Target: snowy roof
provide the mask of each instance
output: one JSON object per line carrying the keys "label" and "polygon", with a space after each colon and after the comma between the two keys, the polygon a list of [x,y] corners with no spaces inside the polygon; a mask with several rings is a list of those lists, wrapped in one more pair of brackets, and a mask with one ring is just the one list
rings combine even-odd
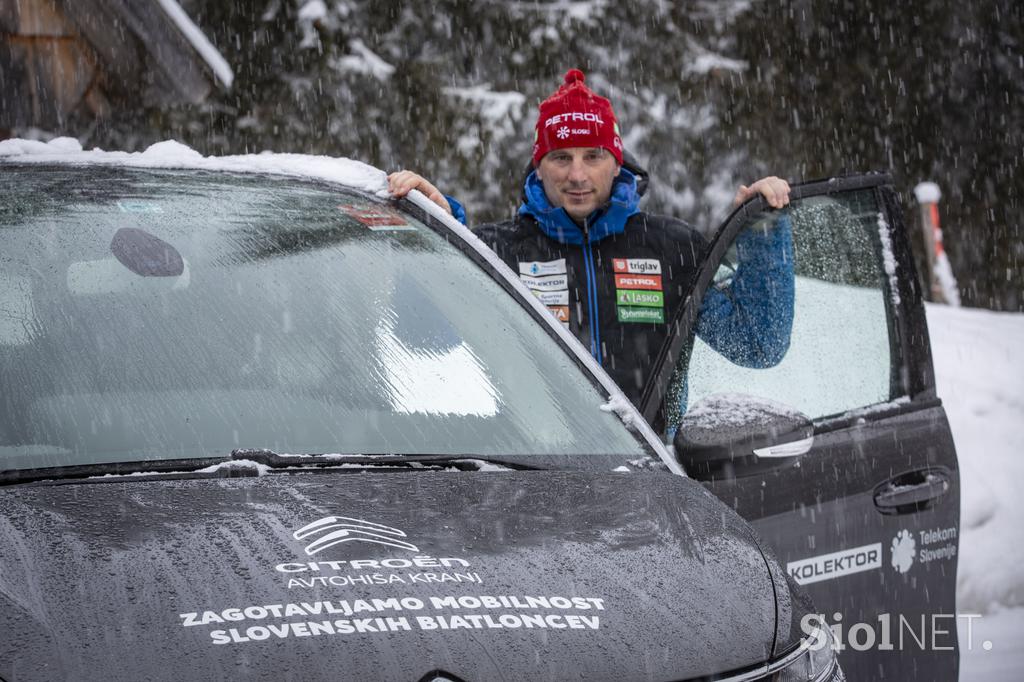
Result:
{"label": "snowy roof", "polygon": [[383,197],[388,196],[385,171],[352,159],[294,154],[265,153],[216,157],[206,157],[182,143],[171,141],[160,142],[152,145],[142,152],[105,151],[97,149],[86,151],[75,138],[61,137],[47,142],[20,139],[0,140],[0,162],[88,165],[109,165],[142,168],[193,169],[282,175],[322,180],[373,193]]}
{"label": "snowy roof", "polygon": [[194,49],[207,64],[219,80],[227,87],[231,87],[234,77],[233,72],[225,59],[189,17],[176,0],[157,0],[168,16],[172,20]]}
{"label": "snowy roof", "polygon": [[6,96],[0,99],[0,116],[5,128],[34,127],[60,129],[77,116],[106,117],[118,107],[163,106],[202,102],[218,84],[229,89],[235,77],[227,61],[175,0],[132,2],[101,0],[52,0],[47,3],[0,0],[0,32],[20,47],[0,57],[0,68]]}

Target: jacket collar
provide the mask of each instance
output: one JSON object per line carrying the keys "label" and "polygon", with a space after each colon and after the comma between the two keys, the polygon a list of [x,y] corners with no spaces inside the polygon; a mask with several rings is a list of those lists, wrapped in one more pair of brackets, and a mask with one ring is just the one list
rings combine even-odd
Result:
{"label": "jacket collar", "polygon": [[577,225],[561,207],[552,207],[548,201],[541,182],[535,171],[529,174],[524,185],[524,201],[518,210],[519,215],[528,215],[534,218],[543,232],[549,237],[563,244],[583,245],[584,241],[592,244],[608,236],[623,233],[627,219],[638,212],[640,196],[637,190],[637,180],[635,174],[622,167],[613,184],[611,196],[608,202],[586,218],[587,232]]}

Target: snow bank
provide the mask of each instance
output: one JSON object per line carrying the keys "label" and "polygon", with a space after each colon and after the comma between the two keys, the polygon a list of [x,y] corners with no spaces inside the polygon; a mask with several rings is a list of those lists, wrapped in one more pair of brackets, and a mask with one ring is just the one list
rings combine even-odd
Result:
{"label": "snow bank", "polygon": [[1024,363],[1020,358],[1020,348],[1024,347],[1024,315],[929,305],[927,311],[939,393],[943,400],[957,448],[961,475],[961,531],[958,576],[958,611],[991,614],[1006,608],[1024,606],[1024,506],[1020,502],[1019,482],[1024,479]]}
{"label": "snow bank", "polygon": [[154,144],[142,152],[107,152],[97,149],[85,152],[75,138],[61,137],[47,142],[18,139],[0,141],[0,160],[22,163],[53,163],[115,165],[143,168],[178,168],[281,175],[317,179],[335,183],[387,197],[386,174],[381,170],[354,160],[311,155],[269,153],[216,157],[204,157],[198,152],[176,141],[165,141]]}

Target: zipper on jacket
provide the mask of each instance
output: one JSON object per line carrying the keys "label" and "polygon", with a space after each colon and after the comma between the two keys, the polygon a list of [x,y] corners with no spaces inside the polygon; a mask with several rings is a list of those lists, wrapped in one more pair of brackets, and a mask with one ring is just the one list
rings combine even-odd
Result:
{"label": "zipper on jacket", "polygon": [[599,364],[603,364],[600,342],[598,310],[597,301],[596,269],[589,240],[589,233],[586,218],[583,228],[583,244],[585,271],[587,287],[588,308],[591,345],[591,353]]}

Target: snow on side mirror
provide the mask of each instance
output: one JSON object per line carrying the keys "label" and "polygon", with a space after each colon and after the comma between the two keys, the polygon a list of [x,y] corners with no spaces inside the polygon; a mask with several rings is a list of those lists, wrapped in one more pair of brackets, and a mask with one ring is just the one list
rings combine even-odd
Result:
{"label": "snow on side mirror", "polygon": [[813,444],[813,424],[807,416],[791,407],[755,396],[729,393],[712,395],[702,399],[687,411],[673,440],[676,456],[691,477],[702,479],[726,479],[751,475],[792,463],[794,459],[808,452]]}

